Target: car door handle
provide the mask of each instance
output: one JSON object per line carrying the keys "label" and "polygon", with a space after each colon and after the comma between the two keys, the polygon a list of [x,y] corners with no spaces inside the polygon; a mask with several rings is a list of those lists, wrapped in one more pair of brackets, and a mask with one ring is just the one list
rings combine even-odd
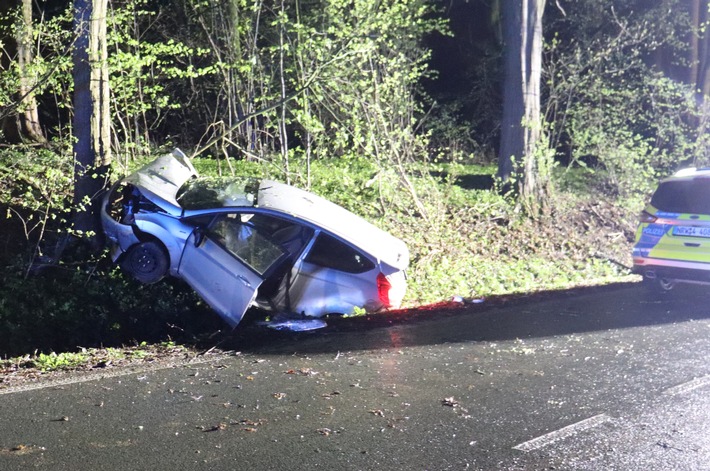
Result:
{"label": "car door handle", "polygon": [[688,247],[700,247],[700,243],[691,243],[687,242],[683,244]]}
{"label": "car door handle", "polygon": [[251,284],[247,278],[242,275],[238,275],[237,277],[247,288],[251,288]]}

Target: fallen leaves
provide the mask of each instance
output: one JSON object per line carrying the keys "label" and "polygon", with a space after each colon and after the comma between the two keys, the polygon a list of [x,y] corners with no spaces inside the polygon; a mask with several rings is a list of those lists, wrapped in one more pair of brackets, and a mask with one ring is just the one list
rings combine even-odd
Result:
{"label": "fallen leaves", "polygon": [[289,369],[283,373],[293,375],[312,376],[320,374],[316,371],[315,371],[310,368],[301,368],[297,370],[291,369]]}
{"label": "fallen leaves", "polygon": [[220,423],[216,425],[205,430],[203,431],[206,432],[210,432],[226,430],[227,426],[227,424],[225,423]]}
{"label": "fallen leaves", "polygon": [[455,407],[459,406],[459,402],[454,399],[454,397],[448,397],[443,399],[442,400],[441,402],[443,406]]}
{"label": "fallen leaves", "polygon": [[228,430],[227,429],[232,426],[242,426],[241,430],[245,432],[253,433],[258,431],[258,427],[266,423],[266,419],[259,419],[255,421],[248,419],[242,419],[238,421],[233,421],[229,423],[221,422],[213,426],[208,427],[200,426],[196,427],[204,432],[216,432]]}
{"label": "fallen leaves", "polygon": [[447,397],[441,400],[441,404],[444,406],[450,407],[456,411],[458,415],[464,418],[469,418],[472,416],[468,415],[468,410],[464,408],[460,405],[459,401],[452,396],[451,397]]}
{"label": "fallen leaves", "polygon": [[19,444],[11,448],[7,449],[0,448],[0,456],[5,455],[25,455],[37,452],[45,451],[45,448],[33,445]]}

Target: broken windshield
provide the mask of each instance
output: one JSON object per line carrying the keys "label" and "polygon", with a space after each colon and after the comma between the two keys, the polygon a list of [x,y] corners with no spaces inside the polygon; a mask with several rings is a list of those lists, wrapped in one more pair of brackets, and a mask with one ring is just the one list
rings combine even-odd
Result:
{"label": "broken windshield", "polygon": [[189,210],[207,209],[219,207],[254,207],[257,203],[257,195],[260,183],[257,178],[249,177],[233,177],[225,178],[217,178],[201,179],[188,181],[178,190],[177,201],[184,209]]}

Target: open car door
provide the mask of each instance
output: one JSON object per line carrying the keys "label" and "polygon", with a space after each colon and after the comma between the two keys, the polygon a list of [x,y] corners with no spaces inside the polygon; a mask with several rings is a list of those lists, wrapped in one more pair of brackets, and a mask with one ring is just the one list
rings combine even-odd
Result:
{"label": "open car door", "polygon": [[218,216],[207,229],[196,229],[187,240],[178,271],[180,276],[232,327],[236,327],[255,298],[257,290],[263,281],[263,275],[273,265],[284,258],[283,250],[254,229],[248,222],[249,215],[231,213]]}

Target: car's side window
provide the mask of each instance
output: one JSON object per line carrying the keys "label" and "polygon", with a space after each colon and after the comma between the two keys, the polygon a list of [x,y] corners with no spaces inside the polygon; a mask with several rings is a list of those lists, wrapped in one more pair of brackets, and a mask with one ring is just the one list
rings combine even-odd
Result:
{"label": "car's side window", "polygon": [[206,235],[222,246],[229,252],[251,267],[258,273],[262,275],[276,262],[284,255],[284,250],[274,243],[250,221],[254,215],[243,213],[231,213],[218,217],[210,226]]}
{"label": "car's side window", "polygon": [[306,262],[350,273],[362,273],[374,269],[375,265],[372,261],[359,251],[331,236],[320,232],[313,246],[305,259]]}

